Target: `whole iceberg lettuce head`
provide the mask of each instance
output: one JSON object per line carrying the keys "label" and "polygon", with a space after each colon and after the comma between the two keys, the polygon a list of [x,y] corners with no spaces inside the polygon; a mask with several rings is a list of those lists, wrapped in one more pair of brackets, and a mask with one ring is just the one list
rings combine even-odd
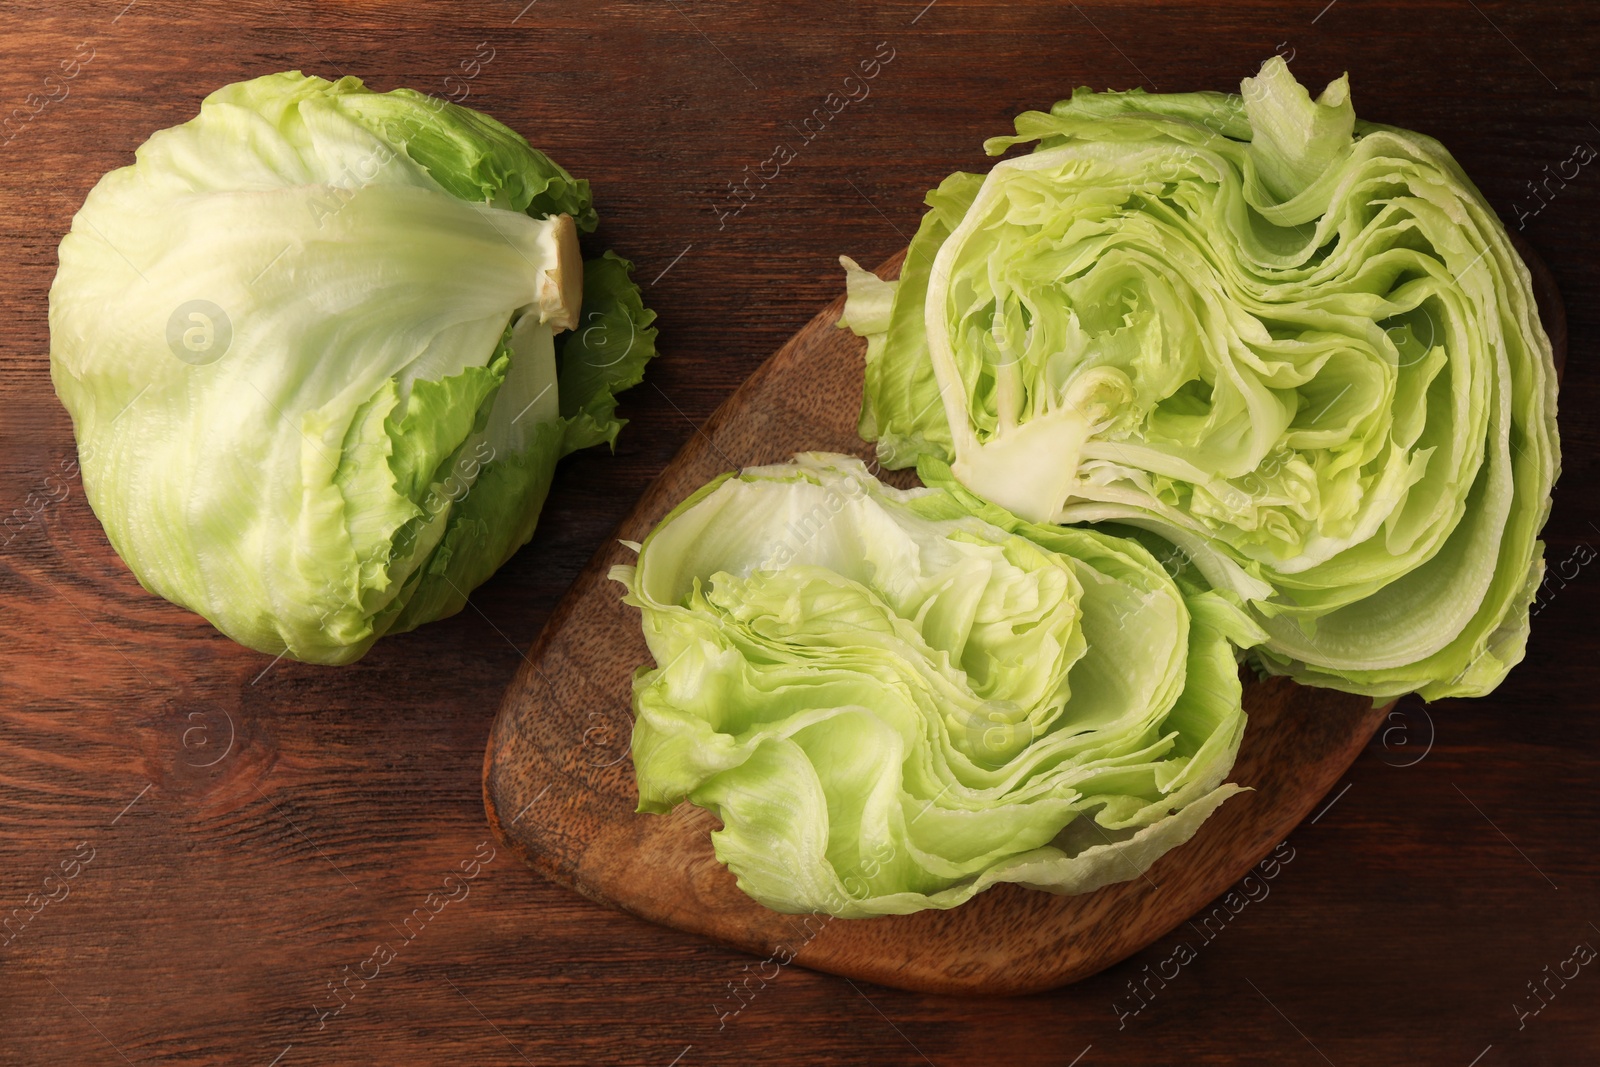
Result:
{"label": "whole iceberg lettuce head", "polygon": [[149,138],[131,166],[108,173],[90,193],[60,248],[60,267],[50,294],[52,380],[74,423],[85,491],[112,544],[146,588],[200,613],[233,638],[259,650],[327,664],[355,660],[378,638],[460,610],[468,593],[530,538],[557,460],[568,451],[616,437],[615,393],[639,380],[655,336],[626,262],[609,253],[582,264],[576,236],[597,223],[588,188],[493,118],[404,89],[374,94],[352,77],[333,82],[288,72],[228,86],[207,97],[197,118]]}
{"label": "whole iceberg lettuce head", "polygon": [[724,824],[713,844],[746,893],[775,910],[861,916],[953,907],[999,881],[1070,894],[1137,877],[1165,851],[1183,842],[1237,787],[1225,783],[1246,722],[1232,641],[1248,645],[1261,636],[1244,615],[1214,592],[1182,588],[1136,542],[1064,527],[1028,527],[1026,538],[993,524],[1004,513],[961,490],[897,490],[878,483],[858,459],[810,453],[790,464],[745,470],[710,483],[663,520],[641,547],[636,566],[613,569],[637,608],[657,667],[636,677],[632,752],[643,811],[663,812],[684,799],[714,811]]}
{"label": "whole iceberg lettuce head", "polygon": [[1259,656],[1270,671],[1381,698],[1416,690],[1428,698],[1487,693],[1522,656],[1544,551],[1538,539],[1559,465],[1554,367],[1525,268],[1492,210],[1441,145],[1416,133],[1356,121],[1344,77],[1313,99],[1276,57],[1236,95],[1088,92],[1017,119],[1017,135],[990,141],[991,153],[1034,142],[1033,152],[1000,162],[985,176],[954,174],[934,191],[899,282],[884,283],[851,265],[845,324],[869,339],[862,429],[888,466],[928,465],[1026,519],[1052,523],[1115,522],[1142,528],[1176,545],[1215,588],[1245,605],[1270,635]]}

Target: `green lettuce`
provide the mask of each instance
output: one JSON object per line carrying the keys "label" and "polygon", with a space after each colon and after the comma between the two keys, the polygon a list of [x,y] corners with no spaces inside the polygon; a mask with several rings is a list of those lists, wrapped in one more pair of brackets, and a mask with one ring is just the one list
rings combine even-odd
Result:
{"label": "green lettuce", "polygon": [[1427,698],[1488,693],[1523,656],[1530,605],[1543,574],[1542,529],[1559,467],[1554,366],[1526,270],[1494,213],[1446,150],[1428,136],[1356,120],[1344,77],[1314,100],[1275,57],[1235,95],[1077,92],[1047,112],[1020,115],[1014,136],[989,141],[991,155],[1028,143],[1034,151],[999,162],[986,176],[954,174],[934,191],[898,282],[882,282],[846,260],[850,293],[843,324],[869,340],[861,428],[887,467],[919,465],[926,481],[949,479],[1035,523],[1119,523],[1164,537],[1217,590],[1246,608],[1269,636],[1257,654],[1267,670],[1381,699],[1416,690]]}
{"label": "green lettuce", "polygon": [[228,86],[207,97],[197,118],[151,136],[130,166],[106,174],[90,193],[60,247],[60,267],[50,294],[51,377],[74,422],[85,492],[115,549],[146,588],[203,615],[239,643],[317,663],[351,662],[380,637],[450,614],[532,534],[558,459],[574,449],[616,439],[615,394],[639,381],[656,336],[626,262],[610,253],[581,262],[577,237],[597,224],[588,187],[491,117],[405,89],[376,94],[348,76],[336,82],[286,72]]}
{"label": "green lettuce", "polygon": [[639,548],[637,565],[612,570],[638,609],[656,666],[635,677],[632,751],[643,812],[664,812],[685,800],[716,813],[715,851],[750,896],[775,910],[855,917],[953,907],[1000,881],[1071,894],[1138,877],[1163,853],[1181,843],[1238,787],[1226,782],[1245,724],[1234,644],[1250,645],[1265,635],[1215,591],[1180,587],[1143,546],[1090,530],[1022,524],[1027,537],[1000,528],[1016,519],[959,488],[900,491],[881,484],[854,458],[812,452],[784,464],[725,475],[694,494],[660,523]]}

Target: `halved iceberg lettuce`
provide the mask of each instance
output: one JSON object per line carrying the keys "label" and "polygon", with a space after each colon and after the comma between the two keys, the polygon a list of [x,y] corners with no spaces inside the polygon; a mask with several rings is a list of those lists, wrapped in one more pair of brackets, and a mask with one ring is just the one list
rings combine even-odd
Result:
{"label": "halved iceberg lettuce", "polygon": [[1541,530],[1559,466],[1554,365],[1524,267],[1494,213],[1443,146],[1424,135],[1355,120],[1345,77],[1313,100],[1276,57],[1242,85],[1242,95],[1078,92],[1049,111],[1019,116],[1016,135],[989,141],[990,153],[1033,142],[1034,152],[999,162],[988,175],[954,174],[935,190],[898,282],[884,283],[847,262],[851,292],[843,323],[869,339],[861,429],[889,468],[920,464],[926,479],[946,477],[1032,521],[1113,524],[1142,528],[1176,545],[1212,586],[1248,609],[1270,637],[1258,652],[1265,668],[1307,682],[1385,698],[1415,690],[1430,698],[1487,693],[1523,655],[1530,604],[1543,573]]}
{"label": "halved iceberg lettuce", "polygon": [[685,799],[718,814],[715,849],[749,895],[775,910],[861,916],[953,907],[999,881],[1072,894],[1140,876],[1158,856],[1182,842],[1239,787],[1226,783],[1245,724],[1234,644],[1250,645],[1263,636],[1238,609],[1213,592],[1178,586],[1148,551],[1131,541],[1077,528],[1029,527],[1026,538],[999,528],[1013,518],[957,488],[902,491],[880,484],[856,458],[815,453],[721,477],[680,505],[644,540],[636,565],[612,570],[638,608],[655,666],[635,678],[633,751],[642,811],[664,812]]}

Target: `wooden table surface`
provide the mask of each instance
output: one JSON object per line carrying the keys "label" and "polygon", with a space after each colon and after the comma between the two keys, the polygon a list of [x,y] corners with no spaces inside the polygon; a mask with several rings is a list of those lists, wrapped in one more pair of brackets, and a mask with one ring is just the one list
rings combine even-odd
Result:
{"label": "wooden table surface", "polygon": [[[1600,945],[1600,660],[1592,639],[1600,568],[1580,566],[1600,543],[1596,469],[1600,378],[1587,351],[1600,330],[1600,164],[1578,165],[1600,146],[1596,22],[1583,4],[1462,0],[1028,4],[912,0],[888,5],[514,2],[465,4],[66,0],[2,8],[0,103],[26,116],[68,68],[67,96],[1,132],[0,297],[0,504],[28,517],[0,554],[0,919],[0,1064],[803,1064],[1593,1064],[1600,1042],[1600,974],[1577,964]],[[1551,562],[1568,575],[1537,619],[1527,659],[1491,699],[1404,705],[1315,817],[1292,834],[1274,878],[1209,941],[1178,933],[1078,986],[1012,1001],[910,995],[791,968],[754,978],[755,959],[597,906],[543,881],[489,844],[478,782],[484,744],[497,700],[553,605],[654,475],[741,379],[839,290],[838,253],[875,263],[905,245],[925,190],[954,168],[982,168],[981,140],[1077,86],[1226,90],[1277,50],[1316,85],[1348,69],[1360,115],[1437,135],[1547,260],[1568,302],[1572,351],[1561,402],[1566,469],[1547,536]],[[381,643],[356,666],[330,669],[277,661],[233,645],[198,618],[144,593],[112,552],[70,473],[71,428],[48,382],[46,299],[58,242],[88,189],[154,130],[188,119],[206,92],[236,79],[294,67],[468,97],[593,182],[607,238],[633,260],[660,319],[662,357],[622,406],[631,421],[614,456],[589,451],[563,463],[536,538],[453,618]],[[736,216],[728,192],[782,143],[797,157]],[[808,141],[797,127],[834,91],[859,96]],[[863,90],[843,80],[873,55],[893,55]],[[378,975],[332,994],[386,944]],[[444,886],[464,862],[476,878]]]}

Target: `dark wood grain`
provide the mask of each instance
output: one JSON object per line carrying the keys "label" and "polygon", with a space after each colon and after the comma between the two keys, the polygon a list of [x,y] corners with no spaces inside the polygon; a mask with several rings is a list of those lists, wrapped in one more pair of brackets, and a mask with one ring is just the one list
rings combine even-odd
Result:
{"label": "dark wood grain", "polygon": [[[682,805],[667,817],[638,814],[631,760],[625,759],[633,672],[651,661],[635,609],[623,605],[609,569],[635,560],[632,550],[614,541],[597,554],[562,601],[507,692],[485,751],[484,788],[488,818],[497,835],[536,869],[594,899],[667,925],[717,938],[758,956],[915,991],[999,995],[1038,992],[1092,975],[1163,936],[1237,881],[1283,840],[1350,765],[1393,706],[1350,695],[1298,687],[1282,679],[1246,685],[1249,728],[1230,779],[1253,790],[1225,805],[1191,840],[1160,859],[1146,875],[1079,896],[1057,896],[1003,883],[954,910],[835,923],[774,913],[747,898],[713,854],[709,832],[719,824],[707,813]],[[653,483],[616,535],[637,544],[670,511],[719,472],[785,460],[799,451],[823,450],[872,455],[856,434],[865,342],[836,327],[844,302],[842,294],[789,341],[728,399]],[[877,270],[881,277],[896,277],[904,258],[901,252]]]}
{"label": "dark wood grain", "polygon": [[[1553,564],[1600,540],[1600,379],[1589,356],[1600,332],[1600,169],[1548,180],[1581,141],[1597,146],[1600,32],[1585,4],[1446,0],[1043,4],[914,0],[877,6],[711,2],[567,2],[455,4],[138,0],[9,5],[0,16],[0,106],[20,107],[85,39],[97,57],[0,155],[0,505],[23,508],[73,448],[47,375],[46,297],[58,242],[90,186],[156,129],[190,118],[208,90],[240,78],[291,67],[440,91],[482,41],[498,50],[469,97],[595,183],[604,239],[633,258],[661,319],[663,356],[626,400],[619,448],[571,456],[560,470],[537,535],[456,617],[384,642],[350,669],[309,668],[240,650],[195,617],[145,594],[110,550],[75,481],[0,553],[0,915],[9,914],[84,839],[97,858],[0,953],[0,1064],[331,1063],[833,1064],[939,1063],[1268,1065],[1589,1064],[1600,1041],[1600,979],[1586,969],[1521,1029],[1511,1004],[1600,922],[1600,662],[1593,637],[1600,569],[1582,566],[1538,615],[1527,659],[1489,699],[1404,704],[1291,841],[1295,860],[1135,1016],[1120,1020],[1129,985],[1171,958],[1179,933],[1066,990],[1004,1000],[909,994],[788,967],[732,1019],[729,983],[746,983],[751,956],[588,902],[501,854],[337,1016],[320,1028],[311,1006],[331,1003],[325,985],[362,962],[486,837],[479,773],[494,707],[557,601],[659,472],[737,385],[839,292],[838,253],[875,263],[907,243],[925,190],[952,169],[985,167],[980,140],[1074,87],[1227,88],[1280,46],[1307,82],[1349,71],[1361,114],[1438,136],[1494,204],[1543,254],[1568,302],[1573,360],[1562,393],[1564,473],[1547,536]],[[889,40],[897,57],[768,190],[720,229],[709,203],[761,162],[878,42]],[[231,716],[237,743],[210,768],[225,734]]]}

